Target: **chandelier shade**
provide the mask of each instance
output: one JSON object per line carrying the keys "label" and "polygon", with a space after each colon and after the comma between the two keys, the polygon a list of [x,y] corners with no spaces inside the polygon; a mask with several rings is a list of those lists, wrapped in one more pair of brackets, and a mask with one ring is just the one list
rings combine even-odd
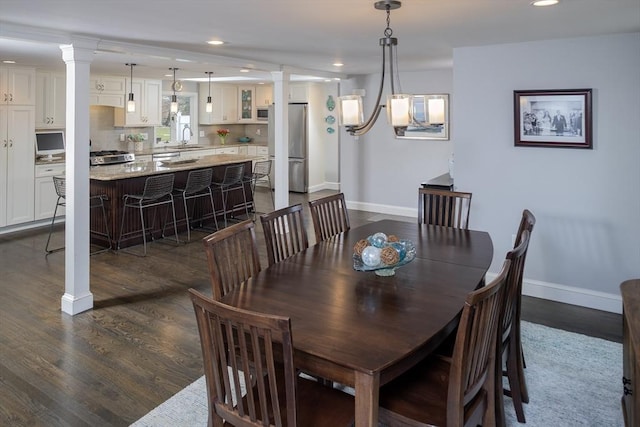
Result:
{"label": "chandelier shade", "polygon": [[207,101],[205,105],[205,109],[206,113],[212,113],[213,109],[213,107],[211,95],[211,75],[214,73],[210,71],[206,72],[208,76],[208,94]]}
{"label": "chandelier shade", "polygon": [[128,95],[127,107],[127,111],[128,113],[132,113],[136,111],[136,104],[134,99],[134,95],[132,87],[133,77],[133,68],[138,64],[132,63],[128,63],[124,65],[126,65],[130,67],[130,91]]}
{"label": "chandelier shade", "polygon": [[177,113],[178,111],[178,105],[176,91],[176,72],[179,68],[171,68],[169,69],[173,71],[173,85],[172,83],[173,94],[171,97],[170,112],[173,113]]}

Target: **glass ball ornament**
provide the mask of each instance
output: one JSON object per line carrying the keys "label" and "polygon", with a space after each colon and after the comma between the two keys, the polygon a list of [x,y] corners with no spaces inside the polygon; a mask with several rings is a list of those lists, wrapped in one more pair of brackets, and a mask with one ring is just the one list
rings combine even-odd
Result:
{"label": "glass ball ornament", "polygon": [[380,264],[380,259],[381,249],[375,246],[368,246],[363,250],[361,255],[362,261],[365,265],[370,267],[374,267]]}
{"label": "glass ball ornament", "polygon": [[389,244],[398,252],[400,261],[404,260],[406,256],[406,249],[405,244],[404,244],[400,242],[393,242]]}
{"label": "glass ball ornament", "polygon": [[385,245],[387,241],[387,237],[386,233],[378,232],[369,237],[369,240],[370,244],[378,248],[383,248]]}

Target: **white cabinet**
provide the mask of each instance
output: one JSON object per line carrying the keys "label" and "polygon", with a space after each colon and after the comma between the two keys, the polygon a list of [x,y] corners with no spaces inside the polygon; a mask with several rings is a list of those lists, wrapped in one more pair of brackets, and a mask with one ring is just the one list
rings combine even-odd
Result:
{"label": "white cabinet", "polygon": [[289,102],[302,102],[300,103],[308,102],[309,97],[308,94],[308,86],[305,82],[304,84],[289,84]]}
{"label": "white cabinet", "polygon": [[215,154],[238,154],[238,147],[227,147],[223,148],[219,148],[215,149]]}
{"label": "white cabinet", "polygon": [[271,105],[273,102],[273,90],[272,85],[268,85],[260,85],[256,86],[255,103],[257,107],[265,107]]}
{"label": "white cabinet", "polygon": [[221,84],[211,85],[211,94],[213,106],[213,113],[206,113],[205,106],[208,94],[208,83],[206,84],[200,84],[199,97],[199,122],[206,125],[213,124],[217,124],[238,123],[238,92],[236,85],[223,85]]}
{"label": "white cabinet", "polygon": [[[35,165],[35,208],[34,219],[39,220],[51,218],[53,217],[58,197],[53,182],[53,176],[64,176],[65,170],[65,163],[56,163],[48,165]],[[65,215],[64,207],[59,207],[57,215]]]}
{"label": "white cabinet", "polygon": [[208,149],[206,150],[192,150],[182,151],[180,154],[180,160],[197,159],[216,154],[215,149]]}
{"label": "white cabinet", "polygon": [[36,72],[36,107],[35,126],[37,129],[50,128],[64,128],[66,124],[65,122],[66,112],[66,75],[60,74],[41,72]]}
{"label": "white cabinet", "polygon": [[90,76],[90,105],[96,105],[109,106],[121,108],[125,107],[126,85],[126,80],[124,77],[110,76]]}
{"label": "white cabinet", "polygon": [[121,127],[136,127],[157,126],[161,125],[162,83],[160,80],[151,80],[133,79],[133,83],[129,90],[133,90],[136,107],[135,112],[127,112],[125,108],[118,108],[114,109],[114,125]]}
{"label": "white cabinet", "polygon": [[35,105],[36,99],[36,77],[34,68],[20,67],[0,67],[0,101],[1,105]]}
{"label": "white cabinet", "polygon": [[255,88],[255,86],[238,86],[238,105],[240,110],[240,114],[238,120],[239,123],[247,122],[250,123],[256,122]]}
{"label": "white cabinet", "polygon": [[33,221],[34,217],[34,146],[35,106],[0,106],[0,227]]}

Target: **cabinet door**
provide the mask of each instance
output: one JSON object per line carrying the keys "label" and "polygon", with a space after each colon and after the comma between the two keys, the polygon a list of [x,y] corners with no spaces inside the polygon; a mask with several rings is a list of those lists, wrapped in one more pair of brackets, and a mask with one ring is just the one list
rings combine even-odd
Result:
{"label": "cabinet door", "polygon": [[[209,95],[209,83],[200,83],[199,86],[199,96],[198,94],[199,102],[199,106],[198,110],[199,114],[199,124],[213,124],[213,112],[206,112],[206,107],[207,99]],[[213,103],[213,90],[212,93],[212,105]]]}
{"label": "cabinet door", "polygon": [[[53,176],[63,176],[65,169],[65,163],[59,163],[50,165],[36,165],[35,192],[35,208],[34,219],[39,220],[52,218],[54,213],[58,197],[53,182]],[[57,216],[65,215],[64,207],[58,207]]]}
{"label": "cabinet door", "polygon": [[66,76],[60,74],[36,73],[36,113],[35,124],[36,128],[61,128],[65,127],[66,107]]}
{"label": "cabinet door", "polygon": [[157,126],[161,125],[162,107],[162,82],[159,80],[145,80],[144,85],[144,94],[143,105],[144,109],[143,114],[143,121],[146,126]]}
{"label": "cabinet door", "polygon": [[3,82],[3,100],[9,105],[27,105],[34,106],[36,101],[36,77],[34,68],[7,68],[0,71],[2,74],[0,78]]}
{"label": "cabinet door", "polygon": [[255,87],[251,86],[238,86],[238,102],[240,113],[238,121],[241,122],[255,122],[256,112],[254,94],[255,96]]}
{"label": "cabinet door", "polygon": [[125,93],[128,93],[126,89],[126,81],[124,77],[95,76],[91,76],[90,81],[90,105],[99,105],[116,107],[120,108],[124,108],[125,104]]}
{"label": "cabinet door", "polygon": [[306,84],[290,84],[289,87],[289,102],[308,102],[308,88]]}
{"label": "cabinet door", "polygon": [[7,162],[6,225],[13,225],[34,220],[34,171],[35,167],[34,160],[34,149],[35,107],[23,106],[21,107],[7,107],[8,139],[8,149]]}
{"label": "cabinet door", "polygon": [[271,105],[273,102],[273,90],[271,85],[257,85],[256,90],[255,103],[257,107],[265,107]]}
{"label": "cabinet door", "polygon": [[237,87],[232,85],[216,85],[215,88],[212,84],[213,116],[213,124],[235,123],[238,121],[237,96]]}
{"label": "cabinet door", "polygon": [[8,107],[0,107],[0,227],[3,227],[7,225],[6,221],[7,199],[7,177],[8,147]]}

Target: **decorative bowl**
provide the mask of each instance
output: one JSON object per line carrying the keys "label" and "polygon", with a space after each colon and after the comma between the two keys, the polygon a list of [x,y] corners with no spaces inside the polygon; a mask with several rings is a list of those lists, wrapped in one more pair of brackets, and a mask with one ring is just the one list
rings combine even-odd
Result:
{"label": "decorative bowl", "polygon": [[244,136],[246,137],[240,137],[239,136],[238,141],[244,143],[248,143],[252,141],[252,138],[248,137]]}
{"label": "decorative bowl", "polygon": [[[357,243],[353,256],[353,268],[358,271],[374,271],[377,276],[393,276],[396,269],[412,261],[416,255],[416,249],[414,243],[409,240],[403,239],[388,241],[387,236],[383,233],[376,233]],[[381,258],[380,253],[387,248],[393,248],[397,253],[397,257],[391,258],[399,261],[386,264]]]}

